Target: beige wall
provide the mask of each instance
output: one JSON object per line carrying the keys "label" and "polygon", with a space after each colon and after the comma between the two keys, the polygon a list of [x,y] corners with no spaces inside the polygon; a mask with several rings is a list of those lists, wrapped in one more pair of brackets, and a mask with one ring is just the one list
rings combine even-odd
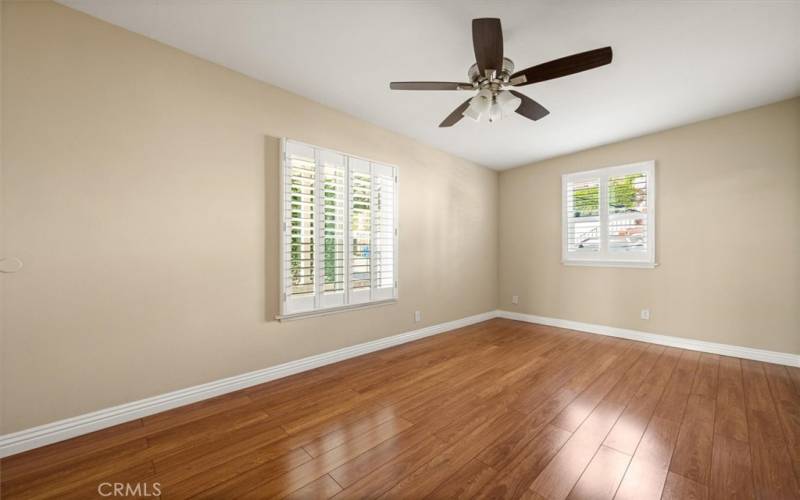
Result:
{"label": "beige wall", "polygon": [[[790,353],[800,353],[800,123],[800,99],[795,99],[541,162],[500,173],[500,309]],[[655,159],[657,186],[657,269],[633,269],[573,267],[561,265],[561,174],[632,162]],[[640,309],[651,308],[651,320],[639,320]],[[511,295],[520,295],[519,305],[511,304]]]}
{"label": "beige wall", "polygon": [[[3,204],[4,195],[2,153],[3,149],[2,144],[3,114],[3,91],[2,87],[3,75],[3,27],[4,19],[2,6],[0,6],[0,259],[5,258],[4,231]],[[4,293],[2,284],[0,281],[0,376],[2,376],[4,362],[5,342],[4,316]],[[0,434],[2,431],[2,417],[5,405],[4,388],[5,384],[0,381]]]}
{"label": "beige wall", "polygon": [[[26,263],[23,272],[1,277],[5,300],[2,384],[5,392],[2,432],[9,432],[366,341],[496,309],[498,174],[341,113],[58,5],[44,2],[5,3],[3,7],[3,148],[6,255],[17,255]],[[274,137],[282,135],[400,166],[400,302],[394,305],[281,324],[271,320],[277,305],[277,169]],[[413,323],[413,311],[423,310],[423,322]]]}

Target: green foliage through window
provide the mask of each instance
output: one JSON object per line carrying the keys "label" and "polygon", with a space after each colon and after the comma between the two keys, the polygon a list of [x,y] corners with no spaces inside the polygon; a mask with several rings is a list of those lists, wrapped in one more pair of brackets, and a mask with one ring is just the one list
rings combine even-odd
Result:
{"label": "green foliage through window", "polygon": [[576,189],[573,192],[573,210],[576,217],[598,216],[599,210],[599,185],[592,185]]}
{"label": "green foliage through window", "polygon": [[646,178],[644,173],[635,173],[619,177],[613,177],[609,179],[609,206],[613,212],[621,212],[638,207],[645,201],[646,193]]}

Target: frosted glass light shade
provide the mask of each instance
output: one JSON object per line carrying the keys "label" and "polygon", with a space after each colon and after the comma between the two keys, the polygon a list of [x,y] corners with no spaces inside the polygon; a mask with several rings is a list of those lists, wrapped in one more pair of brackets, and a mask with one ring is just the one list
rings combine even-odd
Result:
{"label": "frosted glass light shade", "polygon": [[496,98],[496,104],[499,105],[502,111],[502,115],[505,116],[510,115],[518,109],[522,102],[521,98],[514,96],[511,92],[504,90],[499,92]]}
{"label": "frosted glass light shade", "polygon": [[492,101],[492,96],[490,91],[485,89],[480,91],[477,95],[470,100],[470,104],[463,113],[463,115],[478,122],[483,114],[489,111]]}

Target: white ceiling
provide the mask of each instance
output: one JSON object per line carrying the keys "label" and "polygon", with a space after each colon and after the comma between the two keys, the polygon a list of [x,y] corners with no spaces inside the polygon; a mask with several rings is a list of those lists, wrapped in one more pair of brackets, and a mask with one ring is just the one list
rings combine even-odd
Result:
{"label": "white ceiling", "polygon": [[[800,95],[800,1],[491,1],[388,1],[60,0],[64,4],[250,76],[278,86],[486,166],[503,169]],[[495,124],[475,123],[466,118],[449,130],[436,125],[469,95],[464,92],[390,92],[388,81],[419,80],[463,81],[473,58],[470,22],[475,17],[501,17],[505,36],[505,53],[520,69],[555,58],[608,45],[614,48],[612,65],[559,79],[523,87],[522,91],[548,108],[552,114],[535,123],[516,115]]]}

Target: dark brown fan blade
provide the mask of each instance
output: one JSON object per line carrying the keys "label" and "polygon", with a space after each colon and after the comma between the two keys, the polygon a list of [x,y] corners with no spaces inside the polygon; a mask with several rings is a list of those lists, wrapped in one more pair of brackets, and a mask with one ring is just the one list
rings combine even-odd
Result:
{"label": "dark brown fan blade", "polygon": [[521,105],[516,109],[516,113],[535,121],[540,119],[548,115],[549,111],[537,102],[523,94],[514,90],[509,90],[513,95],[521,99],[522,101]]}
{"label": "dark brown fan blade", "polygon": [[463,116],[463,112],[466,110],[470,103],[470,99],[468,99],[460,105],[449,115],[440,123],[439,127],[450,127],[457,123]]}
{"label": "dark brown fan blade", "polygon": [[503,66],[503,37],[500,19],[494,18],[479,18],[472,21],[472,30],[474,51],[478,68],[481,76],[486,76],[485,70],[495,70],[499,72]]}
{"label": "dark brown fan blade", "polygon": [[390,89],[395,90],[472,90],[473,88],[472,84],[468,83],[452,82],[390,82]]}
{"label": "dark brown fan blade", "polygon": [[612,51],[611,47],[604,47],[554,60],[528,68],[524,70],[514,73],[511,77],[510,82],[516,86],[522,86],[557,78],[584,71],[608,64],[612,61]]}

